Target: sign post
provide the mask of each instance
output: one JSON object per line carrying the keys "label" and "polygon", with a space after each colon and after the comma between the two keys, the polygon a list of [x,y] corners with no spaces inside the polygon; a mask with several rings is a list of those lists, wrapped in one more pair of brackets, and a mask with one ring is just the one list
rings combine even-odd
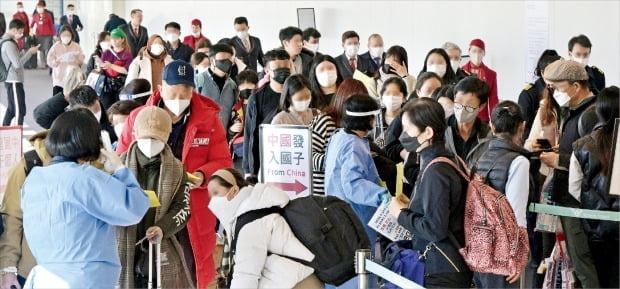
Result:
{"label": "sign post", "polygon": [[276,125],[262,124],[260,127],[260,150],[261,178],[263,183],[277,187],[288,193],[291,199],[312,195],[312,150],[311,133],[310,128],[306,126],[290,125]]}
{"label": "sign post", "polygon": [[8,173],[13,166],[21,160],[22,156],[22,126],[9,126],[7,127],[0,127],[0,202],[2,201],[6,190],[6,186],[8,179]]}

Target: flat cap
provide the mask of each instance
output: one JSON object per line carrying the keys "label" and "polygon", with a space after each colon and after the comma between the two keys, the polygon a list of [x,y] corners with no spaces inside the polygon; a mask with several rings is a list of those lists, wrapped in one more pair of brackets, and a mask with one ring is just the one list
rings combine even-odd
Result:
{"label": "flat cap", "polygon": [[588,80],[589,78],[588,74],[583,66],[579,63],[575,61],[569,60],[560,59],[552,63],[547,66],[544,71],[544,79],[548,81],[562,81],[566,80],[571,81]]}

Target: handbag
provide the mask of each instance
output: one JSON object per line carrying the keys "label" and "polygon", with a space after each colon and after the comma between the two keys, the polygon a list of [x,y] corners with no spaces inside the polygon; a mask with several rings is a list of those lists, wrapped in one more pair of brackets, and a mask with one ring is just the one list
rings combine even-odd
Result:
{"label": "handbag", "polygon": [[88,76],[85,84],[89,86],[94,89],[98,96],[100,97],[104,90],[104,86],[106,78],[105,74],[94,71],[91,71]]}

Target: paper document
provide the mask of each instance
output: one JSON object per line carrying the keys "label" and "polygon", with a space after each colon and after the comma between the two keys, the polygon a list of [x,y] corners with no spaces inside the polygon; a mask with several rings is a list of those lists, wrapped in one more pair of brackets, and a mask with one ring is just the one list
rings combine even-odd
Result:
{"label": "paper document", "polygon": [[388,238],[392,241],[405,240],[412,240],[412,234],[402,226],[398,224],[397,219],[390,215],[388,205],[389,207],[389,203],[380,205],[368,224],[372,228],[379,233]]}

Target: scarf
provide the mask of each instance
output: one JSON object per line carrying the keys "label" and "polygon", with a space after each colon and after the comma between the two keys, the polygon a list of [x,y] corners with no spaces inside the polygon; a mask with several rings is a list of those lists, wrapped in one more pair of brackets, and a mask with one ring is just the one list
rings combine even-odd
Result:
{"label": "scarf", "polygon": [[164,62],[168,54],[165,47],[161,54],[156,56],[150,53],[151,46],[156,39],[160,39],[164,44],[166,42],[158,35],[153,35],[149,37],[149,38],[146,46],[140,49],[139,53],[142,57],[146,57],[151,60],[151,72],[152,70],[151,79],[151,86],[153,91],[157,89],[158,86],[162,84],[163,72],[165,66]]}

